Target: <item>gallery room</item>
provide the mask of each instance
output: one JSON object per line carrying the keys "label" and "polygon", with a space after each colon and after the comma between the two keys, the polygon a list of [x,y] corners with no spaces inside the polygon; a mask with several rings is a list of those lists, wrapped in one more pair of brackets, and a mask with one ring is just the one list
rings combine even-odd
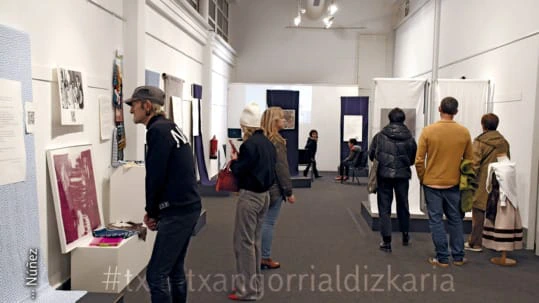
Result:
{"label": "gallery room", "polygon": [[[539,12],[539,0],[458,0],[4,0],[0,2],[0,184],[0,278],[0,302],[228,302],[232,300],[275,302],[431,302],[516,300],[536,303],[539,264],[539,20],[532,12]],[[461,133],[435,132],[448,122]],[[393,126],[405,133],[405,139],[388,133]],[[497,145],[484,139],[496,135]]]}

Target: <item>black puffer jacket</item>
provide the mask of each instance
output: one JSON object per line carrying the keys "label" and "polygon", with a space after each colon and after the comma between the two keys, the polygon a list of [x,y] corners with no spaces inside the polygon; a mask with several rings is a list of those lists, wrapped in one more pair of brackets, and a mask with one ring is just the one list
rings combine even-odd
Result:
{"label": "black puffer jacket", "polygon": [[402,178],[411,179],[411,171],[410,166],[414,164],[417,147],[416,143],[409,130],[403,123],[397,123],[393,122],[384,127],[373,139],[369,151],[369,157],[372,161],[375,157],[379,162],[378,167],[377,176],[384,178]]}

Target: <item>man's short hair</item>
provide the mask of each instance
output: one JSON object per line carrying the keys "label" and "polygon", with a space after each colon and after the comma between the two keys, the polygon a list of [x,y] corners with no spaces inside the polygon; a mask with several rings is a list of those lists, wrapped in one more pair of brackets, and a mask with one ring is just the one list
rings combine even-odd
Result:
{"label": "man's short hair", "polygon": [[405,121],[405,114],[403,110],[397,107],[395,108],[394,108],[389,112],[388,117],[390,122],[396,122],[401,123]]}
{"label": "man's short hair", "polygon": [[350,140],[349,138],[349,144],[356,145],[357,145],[358,142],[357,141],[355,138],[351,138]]}
{"label": "man's short hair", "polygon": [[311,138],[313,133],[317,133],[318,134],[317,130],[313,129],[311,130],[310,130],[309,135]]}
{"label": "man's short hair", "polygon": [[481,123],[484,129],[487,130],[496,130],[498,126],[499,122],[499,120],[498,116],[492,113],[488,113],[488,114],[483,115],[481,119]]}
{"label": "man's short hair", "polygon": [[447,114],[451,115],[455,115],[458,111],[458,101],[453,97],[446,97],[441,101],[440,106],[440,108],[441,112]]}

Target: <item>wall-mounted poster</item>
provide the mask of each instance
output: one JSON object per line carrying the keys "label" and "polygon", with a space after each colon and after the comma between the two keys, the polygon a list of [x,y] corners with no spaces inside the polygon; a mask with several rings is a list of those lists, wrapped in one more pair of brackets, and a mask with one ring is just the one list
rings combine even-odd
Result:
{"label": "wall-mounted poster", "polygon": [[69,70],[61,68],[57,68],[57,76],[58,80],[60,101],[61,119],[61,125],[82,125],[83,123],[84,96],[81,72]]}
{"label": "wall-mounted poster", "polygon": [[62,254],[70,251],[92,236],[92,231],[103,226],[102,214],[98,202],[93,167],[93,159],[90,145],[79,146],[50,150],[47,153],[47,159],[56,214]]}
{"label": "wall-mounted poster", "polygon": [[[401,108],[405,114],[405,119],[404,123],[410,131],[411,132],[413,137],[415,138],[415,134],[416,130],[418,127],[416,124],[416,109],[412,108]],[[382,128],[389,123],[389,119],[388,115],[392,108],[381,108],[381,116],[380,121],[382,122],[381,125]]]}
{"label": "wall-mounted poster", "polygon": [[296,115],[295,110],[294,110],[287,109],[283,110],[285,122],[284,129],[287,129],[291,130],[295,129],[295,123]]}
{"label": "wall-mounted poster", "polygon": [[359,142],[363,141],[363,115],[343,115],[343,141],[348,143],[349,139],[355,138]]}

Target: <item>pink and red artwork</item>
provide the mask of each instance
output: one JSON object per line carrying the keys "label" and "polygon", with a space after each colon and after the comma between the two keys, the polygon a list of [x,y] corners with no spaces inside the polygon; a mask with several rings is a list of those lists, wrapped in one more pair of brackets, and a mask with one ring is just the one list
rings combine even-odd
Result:
{"label": "pink and red artwork", "polygon": [[65,253],[77,246],[77,241],[87,237],[91,237],[92,231],[102,225],[101,213],[98,202],[93,168],[92,155],[90,146],[79,146],[68,148],[49,151],[49,170],[51,177],[51,185],[55,204],[58,226],[62,248],[62,252]]}

